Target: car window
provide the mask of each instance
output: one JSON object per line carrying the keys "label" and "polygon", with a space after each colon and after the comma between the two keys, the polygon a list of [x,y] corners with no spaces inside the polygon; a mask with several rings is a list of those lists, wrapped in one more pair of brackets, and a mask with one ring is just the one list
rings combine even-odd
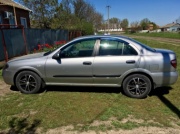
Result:
{"label": "car window", "polygon": [[94,47],[96,40],[85,40],[81,41],[78,41],[69,45],[61,50],[61,58],[69,58],[84,57],[88,57],[92,56],[94,48]]}
{"label": "car window", "polygon": [[124,46],[123,50],[122,55],[138,55],[137,51],[132,47],[128,44],[129,45],[124,45]]}
{"label": "car window", "polygon": [[123,55],[137,55],[136,49],[135,51],[133,47],[132,47],[126,42],[118,40],[119,41],[113,40],[101,40],[100,45],[99,52],[99,56],[105,56],[112,55],[110,56]]}

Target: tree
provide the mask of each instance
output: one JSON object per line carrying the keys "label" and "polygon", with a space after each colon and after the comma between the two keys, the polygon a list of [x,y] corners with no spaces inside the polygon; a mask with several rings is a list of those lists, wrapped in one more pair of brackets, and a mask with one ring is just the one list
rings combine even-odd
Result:
{"label": "tree", "polygon": [[131,25],[131,33],[135,33],[140,30],[141,30],[140,23],[137,21],[133,21],[135,22],[131,22],[130,27]]}
{"label": "tree", "polygon": [[125,31],[127,29],[129,24],[128,19],[123,19],[121,22],[121,26]]}
{"label": "tree", "polygon": [[131,22],[131,25],[130,23],[131,28],[135,28],[139,27],[139,22],[137,21],[133,21],[135,22]]}
{"label": "tree", "polygon": [[27,7],[32,10],[32,12],[30,16],[31,23],[32,27],[43,28],[50,28],[50,20],[54,12],[54,10],[58,2],[58,0],[51,0],[53,1],[45,0],[20,0],[18,1]]}
{"label": "tree", "polygon": [[63,11],[67,13],[65,14],[71,14],[72,12],[72,4],[73,0],[62,0],[60,4],[61,4],[61,7],[63,7]]}
{"label": "tree", "polygon": [[155,22],[151,22],[149,23],[153,25],[153,30],[157,29],[158,27],[158,26]]}
{"label": "tree", "polygon": [[110,19],[109,18],[110,28],[114,29],[118,29],[120,25],[120,20],[117,18],[114,17]]}
{"label": "tree", "polygon": [[70,30],[74,29],[78,29],[77,25],[80,23],[79,17],[78,19],[74,14],[72,14],[66,4],[65,6],[64,3],[61,3],[56,7],[54,15],[51,20],[51,24],[50,27],[54,29],[60,28],[62,29],[66,29]]}
{"label": "tree", "polygon": [[97,30],[100,25],[102,24],[103,16],[95,10],[94,6],[93,6],[89,3],[83,0],[74,0],[73,3],[74,12],[75,16],[79,18],[81,22],[84,22],[85,21],[89,23],[92,23],[95,30]]}
{"label": "tree", "polygon": [[103,15],[99,13],[96,12],[94,13],[93,26],[96,32],[99,28],[100,28],[103,22]]}
{"label": "tree", "polygon": [[22,4],[28,7],[33,11],[30,17],[31,21],[32,27],[37,28],[51,28],[55,29],[59,28],[71,30],[81,30],[85,32],[83,33],[93,33],[92,30],[93,29],[97,30],[100,26],[102,22],[103,18],[103,16],[95,10],[94,6],[84,0],[62,0],[60,3],[59,0],[50,0],[52,1],[46,0],[19,0]]}
{"label": "tree", "polygon": [[150,20],[147,18],[143,18],[145,19],[141,20],[140,25],[142,29],[143,30],[147,30],[149,28]]}

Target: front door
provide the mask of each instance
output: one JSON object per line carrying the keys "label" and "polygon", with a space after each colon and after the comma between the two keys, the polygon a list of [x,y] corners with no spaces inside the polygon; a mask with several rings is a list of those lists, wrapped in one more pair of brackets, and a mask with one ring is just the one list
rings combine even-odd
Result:
{"label": "front door", "polygon": [[94,59],[94,47],[96,40],[94,39],[90,39],[92,40],[84,40],[75,42],[68,45],[63,48],[62,49],[60,53],[60,59],[52,59],[51,57],[47,60],[46,65],[46,72],[47,84],[51,84],[62,85],[60,84],[67,85],[77,85],[75,84],[81,85],[92,84],[93,82],[92,67]]}

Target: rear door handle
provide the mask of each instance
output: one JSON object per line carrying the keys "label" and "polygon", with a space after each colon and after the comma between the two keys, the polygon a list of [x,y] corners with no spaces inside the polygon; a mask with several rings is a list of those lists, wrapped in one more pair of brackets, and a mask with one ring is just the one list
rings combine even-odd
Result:
{"label": "rear door handle", "polygon": [[91,65],[93,63],[89,61],[85,61],[84,63],[83,61],[83,65]]}
{"label": "rear door handle", "polygon": [[134,64],[135,62],[135,60],[127,60],[126,63],[129,64]]}

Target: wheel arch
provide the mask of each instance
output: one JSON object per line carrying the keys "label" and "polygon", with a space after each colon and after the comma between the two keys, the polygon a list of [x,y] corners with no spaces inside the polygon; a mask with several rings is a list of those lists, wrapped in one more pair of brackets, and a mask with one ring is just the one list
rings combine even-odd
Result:
{"label": "wheel arch", "polygon": [[45,82],[41,75],[36,71],[32,69],[20,69],[22,70],[18,70],[15,74],[13,80],[15,86],[16,86],[16,82],[15,81],[17,77],[17,75],[21,72],[26,71],[30,71],[38,75],[42,81],[41,87],[42,85],[44,88]]}
{"label": "wheel arch", "polygon": [[152,88],[153,90],[155,86],[152,78],[150,75],[144,72],[134,72],[130,73],[123,78],[121,85],[122,85],[124,81],[128,76],[136,74],[139,74],[147,76],[150,80],[151,82]]}

